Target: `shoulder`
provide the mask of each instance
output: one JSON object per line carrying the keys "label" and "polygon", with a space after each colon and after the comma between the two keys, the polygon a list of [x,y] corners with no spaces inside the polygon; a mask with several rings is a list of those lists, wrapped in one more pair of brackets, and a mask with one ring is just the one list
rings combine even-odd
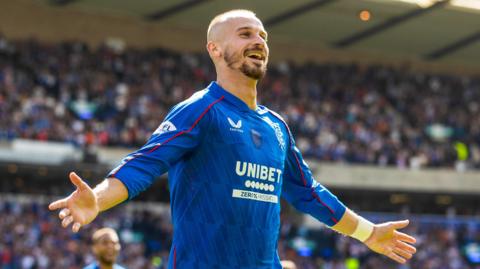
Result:
{"label": "shoulder", "polygon": [[265,106],[259,105],[257,109],[258,113],[261,115],[266,115],[274,122],[278,123],[288,131],[289,131],[289,129],[288,125],[281,115],[278,113],[270,109]]}
{"label": "shoulder", "polygon": [[126,269],[126,268],[118,264],[114,264],[113,269]]}
{"label": "shoulder", "polygon": [[205,112],[212,108],[214,104],[215,104],[222,100],[216,98],[210,94],[208,89],[203,89],[205,90],[198,91],[191,96],[187,99],[179,103],[172,108],[169,113],[169,116],[174,116],[180,113],[185,113],[189,114],[193,116],[196,115],[200,115]]}
{"label": "shoulder", "polygon": [[84,267],[83,269],[97,269],[98,267],[96,263],[91,263],[93,264],[90,264]]}
{"label": "shoulder", "polygon": [[216,98],[210,94],[208,88],[195,93],[190,97],[171,108],[161,125],[155,130],[154,135],[159,135],[171,131],[188,129],[198,125],[202,128],[208,125],[212,117],[209,111],[212,110],[213,106],[221,100]]}
{"label": "shoulder", "polygon": [[[287,123],[282,116],[278,113],[272,110],[271,110],[264,106],[259,106],[260,111],[258,112],[262,115],[268,115],[268,119],[267,121],[274,129],[278,139],[282,141],[285,141],[284,143],[290,147],[295,144],[293,135]],[[281,130],[280,132],[277,130]],[[284,139],[285,136],[285,140]]]}

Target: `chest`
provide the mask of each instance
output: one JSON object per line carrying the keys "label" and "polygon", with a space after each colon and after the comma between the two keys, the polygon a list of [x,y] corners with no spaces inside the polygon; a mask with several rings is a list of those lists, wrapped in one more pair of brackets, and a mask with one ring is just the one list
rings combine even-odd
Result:
{"label": "chest", "polygon": [[287,141],[287,135],[284,127],[277,121],[270,116],[250,113],[231,113],[219,111],[211,125],[208,140],[212,143],[221,148],[222,151],[229,152],[229,154],[240,155],[242,159],[246,159],[260,163],[269,163],[274,162],[278,165],[284,163]]}

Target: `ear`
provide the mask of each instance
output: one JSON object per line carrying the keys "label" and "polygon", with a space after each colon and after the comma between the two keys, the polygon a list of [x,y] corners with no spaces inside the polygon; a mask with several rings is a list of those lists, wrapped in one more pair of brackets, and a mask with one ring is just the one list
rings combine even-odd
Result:
{"label": "ear", "polygon": [[209,53],[211,56],[217,58],[217,57],[221,57],[222,53],[222,52],[219,46],[215,42],[211,41],[210,40],[207,44],[207,49]]}

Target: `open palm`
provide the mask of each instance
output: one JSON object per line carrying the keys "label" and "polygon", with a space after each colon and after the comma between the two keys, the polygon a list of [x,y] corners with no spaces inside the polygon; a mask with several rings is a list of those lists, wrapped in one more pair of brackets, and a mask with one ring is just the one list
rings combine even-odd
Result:
{"label": "open palm", "polygon": [[50,211],[60,209],[59,217],[62,221],[62,226],[67,227],[73,222],[72,231],[77,232],[81,226],[85,225],[93,221],[99,213],[99,210],[97,198],[91,187],[87,184],[76,174],[73,171],[69,176],[72,183],[76,186],[76,190],[72,194],[65,198],[52,202],[49,206]]}
{"label": "open palm", "polygon": [[415,238],[404,233],[397,231],[399,229],[405,228],[409,223],[408,219],[404,221],[389,222],[375,225],[374,230],[370,238],[365,241],[365,243],[371,250],[384,255],[402,264],[412,257],[416,250],[412,245],[416,242]]}

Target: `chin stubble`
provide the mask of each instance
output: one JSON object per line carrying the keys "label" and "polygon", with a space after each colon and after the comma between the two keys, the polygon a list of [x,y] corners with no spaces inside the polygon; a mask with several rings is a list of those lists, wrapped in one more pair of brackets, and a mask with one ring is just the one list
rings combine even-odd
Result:
{"label": "chin stubble", "polygon": [[[243,62],[239,69],[244,75],[253,79],[259,80],[264,77],[265,74],[267,69],[266,67],[259,66],[254,63],[254,67],[253,67],[249,65],[245,62]],[[240,56],[236,57],[233,53],[229,53],[227,50],[224,55],[224,59],[227,64],[228,67],[232,69],[238,69],[236,68],[235,67],[235,63],[242,61]]]}

